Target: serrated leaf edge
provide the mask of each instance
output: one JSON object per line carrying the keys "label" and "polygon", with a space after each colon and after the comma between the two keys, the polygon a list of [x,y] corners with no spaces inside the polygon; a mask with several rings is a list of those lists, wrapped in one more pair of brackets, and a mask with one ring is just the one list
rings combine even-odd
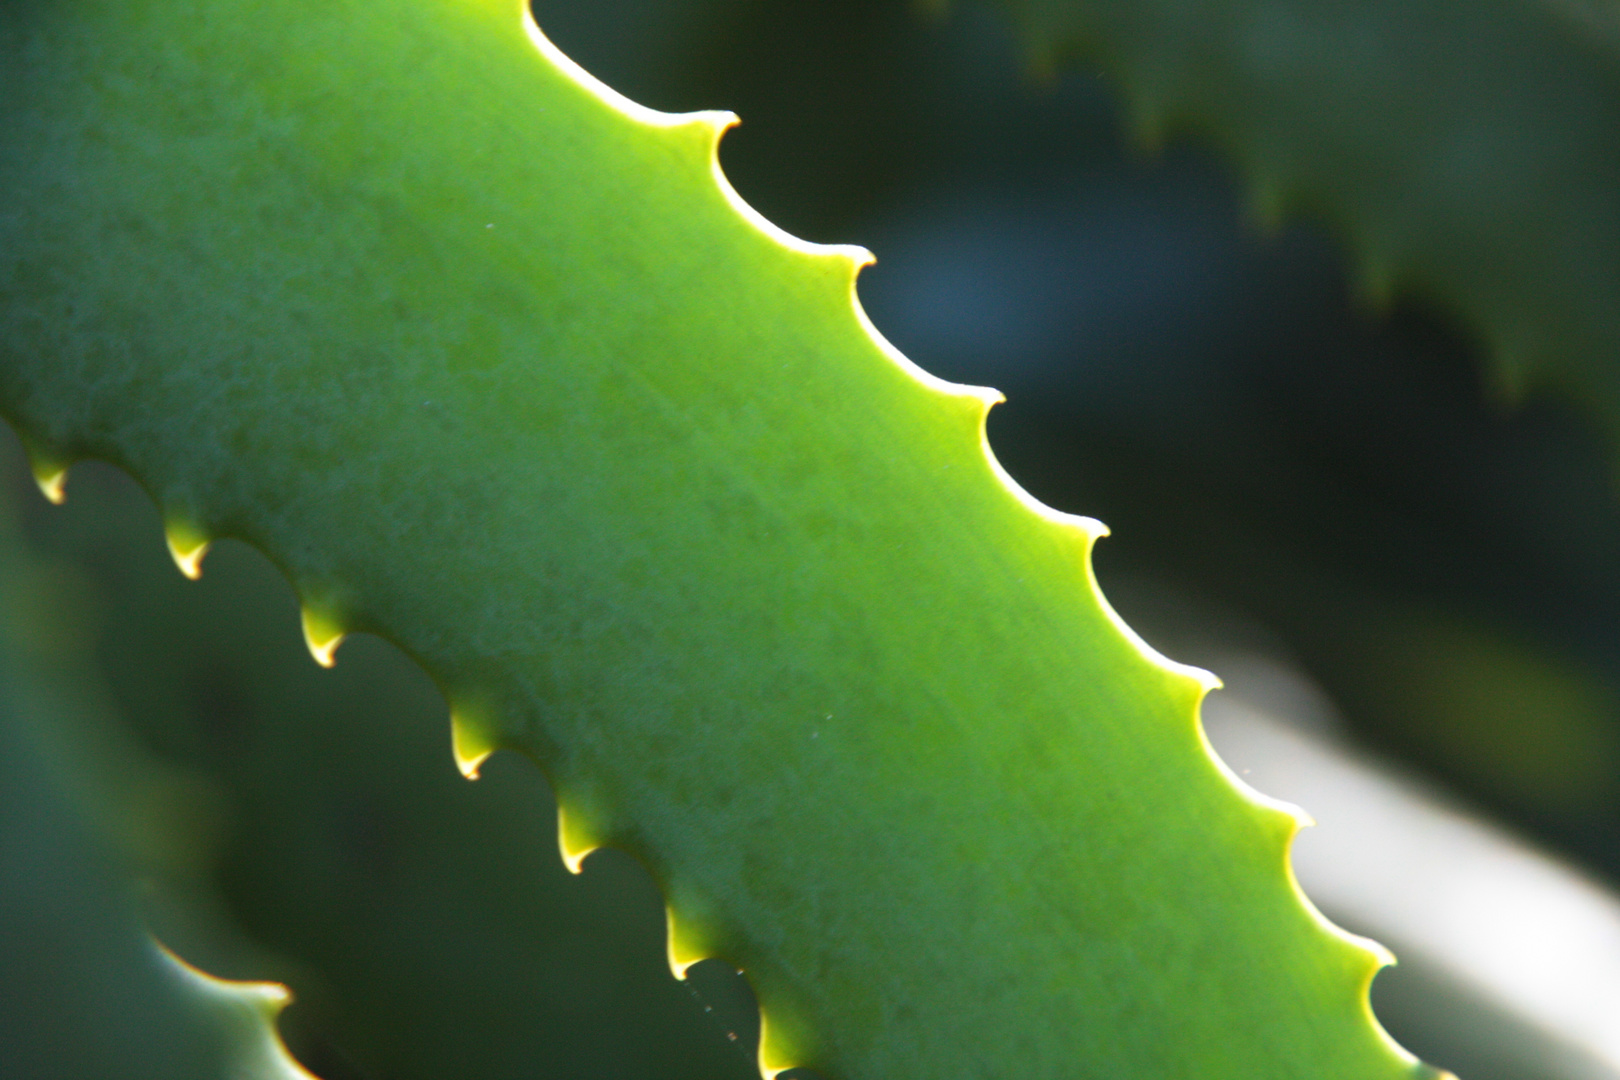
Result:
{"label": "serrated leaf edge", "polygon": [[[1005,399],[994,389],[952,383],[927,372],[893,346],[872,323],[859,300],[856,285],[859,271],[876,259],[859,245],[821,245],[795,237],[766,219],[736,192],[720,165],[718,150],[723,134],[739,121],[735,114],[723,111],[666,113],[640,105],[597,80],[555,46],[539,28],[527,4],[517,1],[524,31],[542,57],[613,110],[634,122],[660,129],[707,125],[709,170],[717,188],[738,215],[785,249],[818,258],[839,259],[846,266],[850,312],[877,350],[924,388],[948,399],[966,403],[974,415],[981,452],[997,482],[1030,513],[1073,533],[1080,542],[1089,597],[1105,614],[1110,624],[1148,663],[1187,681],[1192,732],[1199,747],[1228,781],[1233,795],[1258,809],[1282,816],[1288,822],[1279,851],[1287,887],[1311,919],[1328,936],[1361,951],[1368,960],[1358,991],[1362,1012],[1373,1033],[1398,1060],[1415,1066],[1419,1060],[1392,1039],[1373,1014],[1367,992],[1376,971],[1395,960],[1380,944],[1342,929],[1325,917],[1303,892],[1293,871],[1290,850],[1299,829],[1311,821],[1299,808],[1255,791],[1224,763],[1207,739],[1199,713],[1203,697],[1222,684],[1212,673],[1168,659],[1143,640],[1115,611],[1098,584],[1091,555],[1094,542],[1109,533],[1097,519],[1058,511],[1034,498],[1006,472],[989,445],[986,423],[991,408]],[[477,780],[480,765],[503,746],[497,722],[468,695],[434,677],[449,703],[452,756],[465,777]],[[350,625],[335,606],[314,595],[315,590],[281,568],[299,595],[304,640],[317,664],[333,667],[335,650],[346,634],[362,628],[389,637],[381,628]],[[760,994],[759,1071],[768,1080],[789,1069],[818,1066],[804,1034],[776,1016],[766,994]],[[568,870],[578,874],[590,852],[613,843],[609,831],[594,826],[590,814],[570,809],[569,793],[557,786],[559,853]],[[699,919],[687,917],[665,882],[658,883],[666,895],[667,957],[672,974],[681,979],[694,963],[721,955],[703,942]],[[165,514],[166,543],[178,569],[191,580],[200,577],[202,560],[214,538],[184,515],[159,505]],[[62,503],[70,461],[43,451],[12,421],[22,439],[40,492],[52,503]],[[286,990],[273,984],[234,984],[208,976],[157,945],[176,968],[216,989],[260,995],[271,1016],[287,1003]],[[298,1080],[315,1080],[275,1042]],[[407,653],[432,678],[430,665]]]}
{"label": "serrated leaf edge", "polygon": [[221,1010],[233,1014],[248,1027],[254,1037],[242,1050],[242,1056],[232,1063],[231,1076],[274,1078],[281,1080],[320,1080],[293,1057],[281,1039],[277,1025],[280,1014],[293,999],[288,988],[279,983],[224,980],[212,975],[187,962],[155,938],[150,938],[150,947],[158,954],[163,966],[194,995],[216,1002]]}

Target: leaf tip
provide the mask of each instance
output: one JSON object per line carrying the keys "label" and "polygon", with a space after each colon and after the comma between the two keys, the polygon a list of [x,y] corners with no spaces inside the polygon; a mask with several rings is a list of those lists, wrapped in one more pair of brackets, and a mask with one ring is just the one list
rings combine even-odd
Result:
{"label": "leaf tip", "polygon": [[39,494],[44,495],[46,502],[59,507],[69,499],[65,488],[68,481],[68,466],[63,465],[50,468],[34,468],[34,483],[39,484]]}
{"label": "leaf tip", "polygon": [[319,1080],[293,1057],[282,1040],[277,1027],[278,1017],[294,997],[286,986],[271,982],[250,982],[221,979],[197,968],[177,955],[153,936],[149,941],[170,973],[185,984],[189,991],[228,1010],[251,1018],[246,1038],[234,1048],[235,1067],[227,1069],[230,1075],[262,1077],[266,1080]]}
{"label": "leaf tip", "polygon": [[345,632],[336,619],[305,604],[301,610],[301,625],[306,645],[315,662],[326,669],[335,666],[335,653],[345,636]]}
{"label": "leaf tip", "polygon": [[269,982],[240,982],[218,978],[192,965],[155,938],[151,938],[151,943],[174,971],[187,980],[216,993],[227,993],[251,1002],[267,1016],[272,1018],[281,1012],[293,1000],[290,990],[282,984]]}
{"label": "leaf tip", "polygon": [[532,10],[526,2],[513,5],[521,9],[524,31],[531,42],[548,62],[600,101],[623,115],[652,126],[670,128],[695,123],[706,124],[715,130],[715,138],[739,121],[735,114],[725,110],[712,110],[675,114],[664,112],[641,105],[603,83],[570,58],[547,37],[536,21]]}
{"label": "leaf tip", "polygon": [[[584,859],[602,845],[584,827],[580,814],[570,814],[566,804],[559,799],[558,812],[558,834],[559,848],[563,862],[570,872],[577,875],[581,873]],[[683,977],[684,968],[676,973],[678,977]]]}
{"label": "leaf tip", "polygon": [[787,1029],[768,1011],[761,1009],[760,1018],[760,1032],[757,1057],[757,1065],[763,1080],[773,1080],[782,1073],[806,1064],[805,1055],[799,1048]]}
{"label": "leaf tip", "polygon": [[467,780],[479,780],[481,766],[498,747],[489,727],[474,715],[464,705],[451,708],[451,733],[452,753],[458,769]]}
{"label": "leaf tip", "polygon": [[60,506],[69,498],[64,486],[68,481],[68,461],[57,453],[42,449],[30,438],[23,435],[23,451],[28,457],[28,472],[34,474],[34,483],[39,484],[39,491],[50,504]]}
{"label": "leaf tip", "polygon": [[678,920],[673,905],[666,905],[667,940],[666,945],[667,962],[674,977],[684,981],[690,968],[700,961],[708,958],[712,953],[692,930],[691,924]]}
{"label": "leaf tip", "polygon": [[170,518],[164,525],[166,542],[170,554],[181,573],[190,580],[199,580],[202,575],[202,561],[211,546],[211,539],[199,529],[185,521],[177,518]]}

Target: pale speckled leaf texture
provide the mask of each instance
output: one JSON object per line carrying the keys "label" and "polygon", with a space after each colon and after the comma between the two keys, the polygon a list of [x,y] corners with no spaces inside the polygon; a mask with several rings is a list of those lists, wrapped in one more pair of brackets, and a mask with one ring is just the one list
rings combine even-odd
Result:
{"label": "pale speckled leaf texture", "polygon": [[1386,1077],[1430,1075],[1376,1029],[1365,999],[1380,953],[1328,927],[1297,894],[1286,864],[1296,816],[1244,794],[1203,745],[1196,714],[1207,680],[1154,656],[1108,612],[1088,568],[1096,524],[1047,512],[1016,492],[985,452],[986,393],[934,382],[881,343],[851,300],[862,252],[798,244],[745,210],[719,178],[713,154],[724,116],[661,117],[613,97],[554,53],[512,0],[379,0],[290,3],[11,0],[0,14],[0,403],[47,479],[84,457],[122,465],[154,495],[184,563],[210,538],[241,537],[270,555],[297,587],[317,654],[348,630],[376,631],[419,661],[450,699],[457,752],[469,769],[496,747],[531,755],[556,785],[568,855],[611,844],[644,860],[671,908],[671,965],[719,954],[746,970],[764,1011],[763,1067],[811,1066],[829,1077]]}
{"label": "pale speckled leaf texture", "polygon": [[1081,60],[1098,63],[1114,77],[1140,136],[1155,143],[1170,129],[1193,128],[1232,151],[1262,218],[1308,208],[1338,225],[1364,292],[1376,301],[1409,291],[1451,313],[1487,347],[1492,382],[1510,395],[1538,386],[1561,390],[1601,428],[1613,447],[1620,438],[1620,105],[1620,9],[1610,0],[1487,0],[1483,2],[1306,0],[1002,0],[1044,68]]}

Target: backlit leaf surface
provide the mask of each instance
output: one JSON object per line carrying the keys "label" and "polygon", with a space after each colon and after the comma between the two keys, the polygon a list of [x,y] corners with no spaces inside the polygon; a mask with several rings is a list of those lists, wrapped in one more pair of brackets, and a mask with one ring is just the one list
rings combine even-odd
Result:
{"label": "backlit leaf surface", "polygon": [[511,0],[332,0],[328,4],[18,0],[0,14],[0,407],[24,435],[44,478],[85,456],[124,465],[156,496],[183,564],[211,537],[244,537],[283,567],[303,597],[311,646],[324,658],[343,630],[376,630],[417,658],[446,691],[466,767],[499,746],[530,754],[556,783],[568,856],[610,843],[644,859],[669,899],[673,966],[718,953],[747,970],[765,1011],[764,1065],[811,1065],[831,1077],[1393,1077],[1424,1073],[1374,1028],[1364,1001],[1377,953],[1327,928],[1295,893],[1285,864],[1295,816],[1241,794],[1203,745],[1195,718],[1205,681],[1150,654],[1098,597],[1087,559],[1098,525],[1046,512],[1016,493],[985,453],[987,394],[931,381],[878,340],[851,301],[862,253],[793,242],[747,212],[718,179],[713,152],[724,117],[655,115],[616,99],[553,53]]}

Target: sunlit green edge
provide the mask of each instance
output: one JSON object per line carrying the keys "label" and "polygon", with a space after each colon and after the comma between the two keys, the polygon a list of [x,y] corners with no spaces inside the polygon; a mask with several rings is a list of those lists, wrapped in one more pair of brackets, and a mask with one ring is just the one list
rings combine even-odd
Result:
{"label": "sunlit green edge", "polygon": [[150,947],[160,955],[162,964],[170,971],[179,992],[191,998],[216,1016],[221,1027],[235,1032],[236,1061],[231,1062],[230,1078],[264,1076],[268,1080],[319,1080],[291,1056],[281,1039],[277,1024],[279,1016],[292,999],[286,988],[276,983],[241,982],[217,978],[187,963],[154,939]]}
{"label": "sunlit green edge", "polygon": [[[1029,499],[997,466],[984,441],[984,417],[990,402],[986,392],[950,386],[930,377],[900,356],[871,328],[854,297],[854,278],[868,257],[862,251],[805,245],[769,225],[734,194],[719,171],[715,149],[729,118],[715,115],[669,116],[638,107],[597,83],[554,50],[523,12],[524,27],[542,55],[626,119],[646,130],[663,132],[670,145],[688,146],[693,124],[708,129],[705,151],[709,170],[735,212],[807,266],[833,259],[845,264],[850,316],[875,353],[901,369],[953,418],[947,424],[969,438],[974,430],[984,468],[1018,513],[1042,519],[1083,562],[1087,592],[1075,602],[1094,601],[1141,659],[1183,687],[1174,696],[1183,703],[1189,752],[1214,758],[1198,730],[1197,704],[1211,682],[1158,656],[1118,621],[1099,593],[1089,565],[1090,544],[1102,531],[1095,523],[1058,514]],[[676,973],[698,957],[719,952],[755,971],[765,1022],[759,1063],[766,1074],[804,1063],[841,1074],[839,1063],[822,1056],[823,1041],[783,1004],[791,990],[771,985],[769,956],[753,954],[750,942],[710,930],[686,898],[675,896],[670,901],[670,958]],[[1292,812],[1255,796],[1220,766],[1232,788],[1233,799],[1247,800],[1260,820],[1276,821],[1277,862],[1284,886],[1321,930],[1324,943],[1334,939],[1365,958],[1355,978],[1360,1021],[1385,1048],[1392,1067],[1412,1061],[1379,1030],[1366,1003],[1367,986],[1384,957],[1379,951],[1326,923],[1301,895],[1288,870],[1286,850],[1299,823]],[[505,746],[528,750],[502,733],[500,717],[481,712],[475,697],[457,692],[457,680],[423,665],[439,677],[452,702],[457,758],[469,772],[492,750]],[[387,629],[357,610],[311,591],[307,583],[300,589],[307,613],[306,629],[315,658],[328,663],[344,629],[368,629],[390,637]],[[599,819],[597,808],[570,805],[567,777],[561,779],[560,835],[564,856],[573,866],[593,845],[621,842],[615,825]],[[184,572],[196,574],[209,537],[205,507],[163,506],[170,525],[170,547]],[[52,449],[13,413],[11,418],[29,447],[41,488],[56,497],[73,453]],[[657,872],[662,869],[657,851],[636,850]],[[258,543],[275,560],[274,544]]]}

